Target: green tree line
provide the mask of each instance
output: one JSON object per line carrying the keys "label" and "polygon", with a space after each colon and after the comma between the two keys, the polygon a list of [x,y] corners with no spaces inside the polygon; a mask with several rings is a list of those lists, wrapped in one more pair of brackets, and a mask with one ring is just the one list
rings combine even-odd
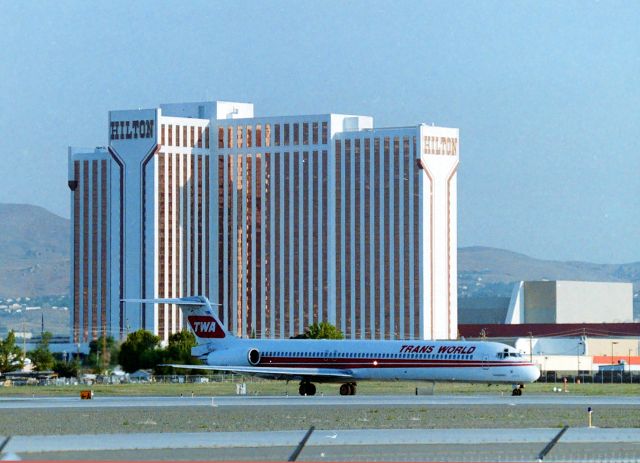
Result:
{"label": "green tree line", "polygon": [[[101,373],[120,365],[125,372],[132,373],[141,369],[151,369],[156,374],[173,374],[175,369],[162,364],[179,364],[196,365],[202,362],[191,357],[191,348],[196,345],[196,338],[192,332],[186,330],[170,335],[166,348],[161,346],[160,338],[145,330],[138,330],[128,335],[126,340],[119,345],[111,336],[101,337],[89,343],[89,354],[81,361],[78,356],[71,354],[66,358],[51,352],[49,346],[52,336],[51,332],[44,332],[35,349],[26,353],[26,357],[30,359],[35,371],[53,371],[62,377],[76,377],[81,370],[96,373]],[[15,333],[11,330],[4,340],[0,338],[0,374],[20,370],[24,367],[25,355],[16,342]],[[342,333],[334,326],[326,322],[311,324],[305,332],[295,337],[302,339],[343,339]]]}

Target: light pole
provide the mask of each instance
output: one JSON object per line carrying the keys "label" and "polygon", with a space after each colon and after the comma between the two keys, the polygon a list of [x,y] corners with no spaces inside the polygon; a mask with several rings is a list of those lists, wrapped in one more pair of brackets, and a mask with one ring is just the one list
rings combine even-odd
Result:
{"label": "light pole", "polygon": [[[615,341],[612,341],[611,346],[611,364],[613,367],[614,363],[614,359],[613,355],[614,355],[613,347],[616,343],[617,344],[619,343]],[[611,383],[613,383],[613,376],[614,371],[612,367],[611,374]]]}
{"label": "light pole", "polygon": [[576,378],[579,378],[580,372],[580,347],[582,343],[582,341],[578,341],[576,351],[577,349],[577,371]]}

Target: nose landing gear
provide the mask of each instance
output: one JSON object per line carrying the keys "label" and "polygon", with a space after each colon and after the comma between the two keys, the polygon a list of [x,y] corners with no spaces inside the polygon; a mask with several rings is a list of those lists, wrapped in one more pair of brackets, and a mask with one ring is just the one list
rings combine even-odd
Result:
{"label": "nose landing gear", "polygon": [[356,391],[356,383],[346,383],[341,385],[339,391],[340,395],[355,395]]}
{"label": "nose landing gear", "polygon": [[521,396],[523,392],[525,386],[524,384],[520,384],[518,385],[514,385],[514,388],[512,392],[512,396]]}

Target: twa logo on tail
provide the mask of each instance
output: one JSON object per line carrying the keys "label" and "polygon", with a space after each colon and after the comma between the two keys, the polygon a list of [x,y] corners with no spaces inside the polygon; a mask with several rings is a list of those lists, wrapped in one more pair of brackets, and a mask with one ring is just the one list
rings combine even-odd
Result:
{"label": "twa logo on tail", "polygon": [[202,338],[224,338],[226,335],[214,318],[210,316],[188,316],[188,321],[196,336]]}

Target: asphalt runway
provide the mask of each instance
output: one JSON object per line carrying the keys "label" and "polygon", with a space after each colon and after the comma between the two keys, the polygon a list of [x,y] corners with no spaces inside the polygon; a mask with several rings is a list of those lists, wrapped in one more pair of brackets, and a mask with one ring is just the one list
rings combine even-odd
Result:
{"label": "asphalt runway", "polygon": [[[0,432],[13,435],[3,452],[27,460],[85,459],[112,460],[203,460],[282,461],[288,459],[312,423],[317,427],[298,459],[306,461],[537,461],[540,453],[559,432],[572,412],[580,415],[546,456],[551,461],[640,461],[640,396],[578,396],[560,394],[529,394],[518,397],[496,394],[412,396],[274,396],[166,397],[96,397],[89,401],[76,397],[0,397]],[[607,428],[587,428],[585,419],[587,406],[599,410],[611,410]],[[511,428],[496,425],[501,415],[514,417],[502,422]],[[557,413],[552,420],[542,421],[549,413]],[[483,420],[473,429],[469,420]],[[605,423],[605,417],[600,412],[597,423]],[[100,422],[101,426],[92,431],[91,426]],[[212,428],[216,421],[222,427]]]}
{"label": "asphalt runway", "polygon": [[143,407],[198,407],[207,406],[230,407],[271,406],[276,407],[299,406],[418,406],[422,405],[443,406],[483,406],[508,405],[569,407],[582,406],[586,407],[621,406],[640,407],[640,396],[578,396],[559,393],[555,395],[526,395],[518,397],[507,395],[444,395],[422,396],[314,396],[310,397],[294,396],[243,396],[193,397],[189,395],[182,397],[153,397],[139,396],[103,397],[97,396],[90,400],[82,400],[78,397],[0,397],[0,409],[100,408]]}
{"label": "asphalt runway", "polygon": [[[549,442],[558,434],[559,429],[478,429],[432,430],[398,429],[394,430],[315,430],[300,455],[300,460],[323,461],[440,461],[536,461]],[[157,433],[97,435],[39,436],[15,436],[3,450],[24,459],[69,459],[198,460],[287,460],[305,434],[307,430],[293,431],[208,433]],[[640,432],[636,429],[575,428],[564,433],[559,443],[545,457],[553,461],[604,461],[609,459],[629,461],[640,461]]]}

